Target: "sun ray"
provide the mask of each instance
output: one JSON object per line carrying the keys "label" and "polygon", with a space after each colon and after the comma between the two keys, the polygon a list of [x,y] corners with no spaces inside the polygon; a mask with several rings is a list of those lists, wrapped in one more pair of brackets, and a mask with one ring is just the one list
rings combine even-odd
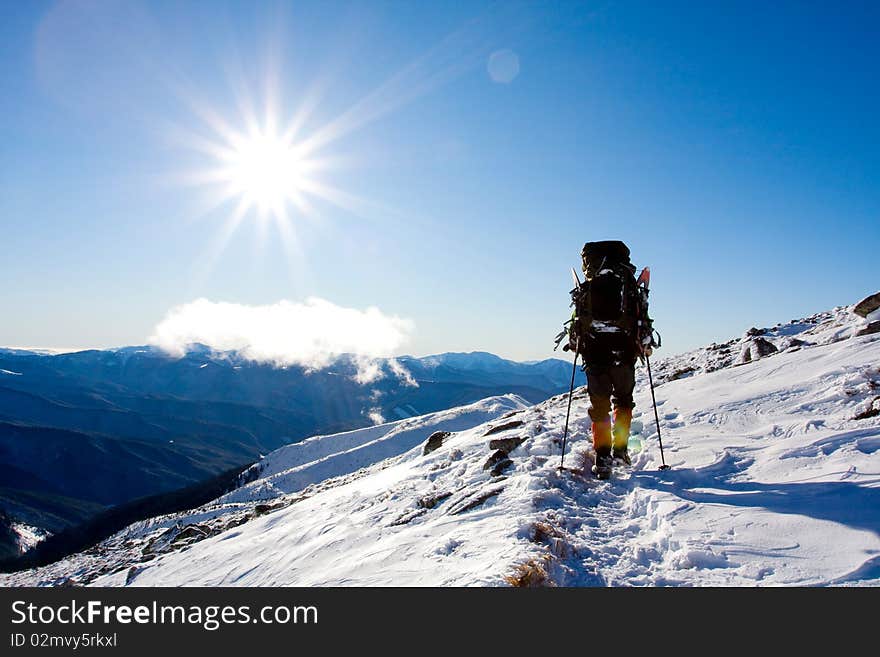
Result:
{"label": "sun ray", "polygon": [[490,49],[490,42],[486,39],[479,21],[474,21],[446,37],[438,44],[399,71],[340,115],[318,130],[303,142],[303,151],[307,155],[370,123],[375,121],[458,77],[481,61]]}
{"label": "sun ray", "polygon": [[212,266],[246,217],[251,217],[261,232],[273,228],[278,234],[288,258],[299,258],[296,225],[302,219],[320,227],[322,205],[332,206],[370,221],[410,222],[419,218],[401,213],[336,186],[326,179],[332,171],[363,164],[363,159],[327,150],[333,143],[451,81],[482,60],[488,47],[484,26],[477,20],[452,33],[329,121],[308,132],[307,127],[334,80],[329,76],[317,76],[301,94],[293,110],[283,109],[289,96],[281,86],[280,47],[284,40],[280,33],[269,39],[263,78],[256,83],[245,74],[246,63],[233,41],[227,49],[223,68],[240,119],[232,123],[192,93],[181,93],[182,98],[203,123],[201,132],[187,132],[182,140],[187,148],[211,159],[211,163],[179,177],[181,183],[213,188],[215,201],[202,216],[206,216],[235,199],[237,203],[210,247],[208,261]]}
{"label": "sun ray", "polygon": [[248,213],[249,209],[247,202],[242,198],[237,203],[234,210],[226,219],[221,228],[213,237],[209,246],[195,266],[195,273],[193,279],[193,290],[199,289],[214,269],[218,260],[227,247],[228,243]]}
{"label": "sun ray", "polygon": [[374,207],[368,200],[354,194],[347,192],[328,184],[320,182],[314,179],[305,179],[300,183],[303,190],[311,195],[322,199],[329,202],[338,207],[349,211],[358,216],[364,217],[369,214],[370,209]]}

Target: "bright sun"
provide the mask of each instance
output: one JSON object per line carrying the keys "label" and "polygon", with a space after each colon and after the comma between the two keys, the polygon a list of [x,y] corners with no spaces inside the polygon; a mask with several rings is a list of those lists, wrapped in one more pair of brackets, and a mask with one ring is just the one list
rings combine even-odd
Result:
{"label": "bright sun", "polygon": [[296,145],[284,138],[267,131],[253,134],[248,137],[236,139],[222,159],[224,167],[223,172],[231,194],[238,196],[250,207],[255,207],[262,213],[280,213],[288,203],[298,204],[304,189],[307,163],[298,151]]}
{"label": "bright sun", "polygon": [[358,196],[337,187],[326,179],[340,166],[348,166],[359,160],[330,146],[364,121],[358,112],[348,112],[328,123],[313,129],[307,127],[317,102],[311,95],[305,94],[299,106],[283,109],[275,76],[267,76],[264,105],[246,94],[239,98],[240,121],[230,122],[211,106],[188,98],[190,105],[200,122],[196,130],[183,129],[178,135],[184,146],[198,153],[202,161],[200,166],[180,173],[176,178],[183,184],[209,188],[198,217],[223,217],[223,223],[208,246],[207,267],[211,268],[240,227],[252,219],[258,227],[257,235],[262,246],[268,234],[265,229],[273,226],[290,263],[303,260],[299,240],[300,228],[322,224],[329,205],[361,216],[371,204]]}

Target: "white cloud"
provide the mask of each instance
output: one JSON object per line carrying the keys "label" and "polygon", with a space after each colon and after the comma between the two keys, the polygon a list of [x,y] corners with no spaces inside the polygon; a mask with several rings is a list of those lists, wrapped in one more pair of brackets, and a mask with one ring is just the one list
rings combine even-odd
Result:
{"label": "white cloud", "polygon": [[374,425],[384,424],[386,421],[378,408],[372,408],[366,416],[373,422]]}
{"label": "white cloud", "polygon": [[392,371],[405,385],[413,387],[418,387],[418,383],[411,374],[400,362],[395,359],[392,359],[387,363]]}
{"label": "white cloud", "polygon": [[[339,354],[353,354],[359,371],[355,378],[359,383],[366,384],[380,379],[385,375],[373,359],[390,356],[409,340],[414,328],[412,320],[384,314],[375,306],[362,310],[340,307],[328,301],[313,297],[302,303],[283,300],[271,305],[252,306],[201,299],[171,309],[158,325],[149,339],[150,343],[173,355],[182,356],[192,344],[203,344],[217,351],[233,351],[250,360],[281,366],[298,365],[313,369],[325,367]],[[408,384],[412,377],[396,361],[392,361],[392,372]]]}
{"label": "white cloud", "polygon": [[358,357],[356,360],[357,372],[354,378],[356,382],[362,385],[370,384],[382,379],[385,375],[379,363],[368,357]]}

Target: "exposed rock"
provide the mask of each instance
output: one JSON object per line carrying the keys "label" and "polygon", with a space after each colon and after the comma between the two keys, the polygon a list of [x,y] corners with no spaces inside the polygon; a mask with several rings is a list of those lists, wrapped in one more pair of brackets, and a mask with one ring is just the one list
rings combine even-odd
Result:
{"label": "exposed rock", "polygon": [[746,332],[746,336],[751,337],[764,335],[767,332],[766,329],[760,329],[753,327]]}
{"label": "exposed rock", "polygon": [[391,522],[391,526],[399,526],[407,524],[414,519],[427,513],[427,509],[423,508],[412,510],[406,512]]}
{"label": "exposed rock", "polygon": [[761,337],[755,337],[744,344],[741,354],[740,362],[744,364],[777,352],[777,347],[767,340]]}
{"label": "exposed rock", "polygon": [[497,487],[479,490],[474,493],[455,502],[450,508],[449,515],[458,515],[481,505],[486,501],[499,494],[503,491],[503,486],[497,486]]}
{"label": "exposed rock", "polygon": [[669,380],[672,381],[678,380],[686,377],[696,372],[697,371],[695,367],[689,367],[691,366],[677,370],[670,375]]}
{"label": "exposed rock", "polygon": [[495,465],[489,473],[494,477],[500,476],[507,468],[513,464],[512,460],[508,458],[505,458],[495,464]]}
{"label": "exposed rock", "polygon": [[861,420],[871,418],[880,415],[880,397],[875,397],[872,401],[871,405],[869,405],[867,409],[857,414],[852,418],[855,420]]}
{"label": "exposed rock", "polygon": [[496,426],[492,427],[483,435],[487,436],[522,426],[524,422],[520,420],[516,420],[509,422]]}
{"label": "exposed rock", "polygon": [[422,497],[418,501],[418,506],[425,509],[431,509],[441,502],[451,497],[453,493],[448,491],[445,491]]}
{"label": "exposed rock", "polygon": [[514,437],[512,438],[492,439],[489,444],[490,449],[503,451],[508,453],[516,448],[525,441],[525,437]]}
{"label": "exposed rock", "polygon": [[856,332],[856,336],[870,335],[871,334],[880,333],[880,320],[871,322]]}
{"label": "exposed rock", "polygon": [[137,566],[133,566],[128,569],[125,584],[126,586],[130,585],[141,571],[144,569]]}
{"label": "exposed rock", "polygon": [[452,435],[452,432],[446,431],[438,431],[431,434],[428,438],[423,451],[423,455],[426,455],[441,447],[446,438]]}
{"label": "exposed rock", "polygon": [[487,470],[491,468],[503,460],[507,459],[507,452],[503,450],[499,449],[490,455],[486,461],[483,466],[483,470]]}
{"label": "exposed rock", "polygon": [[200,540],[206,538],[210,533],[210,528],[203,525],[188,525],[178,532],[172,541],[172,543],[177,543],[185,540],[192,539]]}
{"label": "exposed rock", "polygon": [[858,302],[853,308],[853,312],[857,315],[864,318],[873,312],[880,308],[880,292],[872,294]]}
{"label": "exposed rock", "polygon": [[763,357],[778,351],[777,347],[774,344],[763,338],[759,337],[753,340],[753,344],[758,356],[759,357]]}
{"label": "exposed rock", "polygon": [[254,508],[254,515],[257,516],[263,515],[283,506],[283,504],[264,504],[256,504]]}

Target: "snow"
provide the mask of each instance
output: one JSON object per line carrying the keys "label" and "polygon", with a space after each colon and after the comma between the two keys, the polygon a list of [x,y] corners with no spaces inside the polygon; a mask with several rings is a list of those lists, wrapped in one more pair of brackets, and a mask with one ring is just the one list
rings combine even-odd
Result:
{"label": "snow", "polygon": [[219,499],[223,503],[262,500],[301,490],[309,485],[351,473],[365,467],[404,453],[423,443],[430,434],[436,431],[455,431],[481,424],[507,412],[527,407],[529,403],[514,394],[485,400],[466,406],[418,417],[328,436],[318,436],[280,448],[272,453],[255,466],[261,478]]}
{"label": "snow", "polygon": [[[249,475],[258,478],[199,510],[138,522],[90,551],[34,571],[0,576],[0,584],[52,585],[67,580],[90,585],[423,586],[504,586],[516,580],[569,586],[877,586],[880,582],[880,412],[880,339],[880,335],[855,336],[867,322],[841,308],[760,332],[778,351],[739,365],[735,357],[754,334],[656,362],[657,399],[668,471],[658,471],[661,457],[645,373],[640,368],[634,417],[633,464],[602,483],[585,474],[591,463],[586,390],[575,391],[566,472],[558,471],[567,395],[560,395],[529,408],[515,396],[494,398],[466,407],[331,436],[320,436],[270,453]],[[509,464],[494,456],[490,440],[521,439],[520,445],[507,444]],[[436,450],[424,455],[426,438],[439,429],[452,432]]]}
{"label": "snow", "polygon": [[18,536],[18,544],[20,552],[23,553],[29,550],[45,539],[49,536],[48,532],[40,528],[22,523],[13,523],[11,528]]}

